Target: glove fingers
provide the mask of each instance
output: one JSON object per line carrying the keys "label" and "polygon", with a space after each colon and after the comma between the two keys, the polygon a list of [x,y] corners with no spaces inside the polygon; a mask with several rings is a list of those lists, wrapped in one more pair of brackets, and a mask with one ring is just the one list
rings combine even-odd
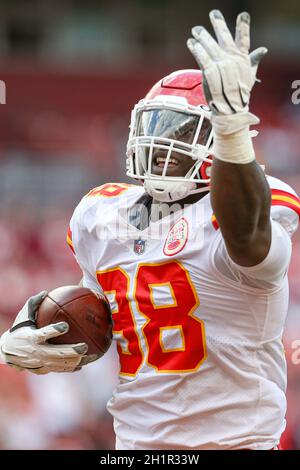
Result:
{"label": "glove fingers", "polygon": [[5,363],[11,363],[9,364],[19,365],[18,363],[22,362],[22,360],[25,360],[27,363],[28,355],[29,354],[12,354],[8,352],[3,354],[3,358],[5,361]]}
{"label": "glove fingers", "polygon": [[260,47],[256,49],[249,54],[250,59],[252,68],[254,71],[256,76],[256,72],[259,64],[262,58],[267,54],[268,50],[266,47]]}
{"label": "glove fingers", "polygon": [[56,366],[54,366],[54,372],[73,372],[79,365],[80,367],[81,357],[76,357],[78,358],[73,358],[68,360],[67,362],[66,360],[62,366],[61,362],[58,362]]}
{"label": "glove fingers", "polygon": [[58,359],[66,358],[70,359],[74,358],[75,359],[80,358],[88,351],[88,346],[84,343],[76,343],[78,344],[60,345],[43,345],[43,352],[47,357],[52,358],[60,358]]}
{"label": "glove fingers", "polygon": [[218,60],[223,59],[225,55],[219,45],[215,40],[208,32],[204,27],[200,26],[195,26],[197,27],[192,28],[192,33],[195,39],[200,42],[201,45],[205,50],[210,57],[214,60]]}
{"label": "glove fingers", "polygon": [[249,13],[245,12],[241,13],[237,16],[236,24],[236,28],[235,41],[236,45],[241,52],[244,53],[248,54],[249,53],[250,43],[250,17]]}
{"label": "glove fingers", "polygon": [[46,291],[42,291],[36,295],[29,298],[28,301],[28,313],[29,319],[33,320],[34,322],[35,318],[35,314],[38,308],[47,295],[49,293]]}
{"label": "glove fingers", "polygon": [[36,367],[38,363],[38,366],[41,362],[41,361],[31,356],[23,356],[7,354],[5,356],[5,362],[12,367],[23,370],[24,369],[39,368],[40,366]]}
{"label": "glove fingers", "polygon": [[236,50],[236,46],[230,31],[222,14],[219,10],[212,10],[209,15],[210,19],[220,46],[223,49],[227,51]]}
{"label": "glove fingers", "polygon": [[238,108],[242,106],[243,107],[247,104],[243,102],[241,105],[240,89],[233,85],[238,82],[238,72],[237,68],[234,63],[230,66],[227,61],[221,61],[219,65],[220,74],[222,78],[222,89],[224,98],[228,106],[234,114]]}
{"label": "glove fingers", "polygon": [[66,372],[74,372],[79,366],[79,359],[71,361],[71,360],[61,364],[61,360],[58,364],[53,363],[43,366],[39,368],[27,368],[24,370],[26,370],[37,375],[43,375],[48,373],[51,372],[61,373]]}
{"label": "glove fingers", "polygon": [[45,367],[48,371],[49,372],[71,372],[75,370],[75,368],[79,366],[81,361],[81,356],[78,356],[70,358],[66,358],[63,361],[61,357],[53,361],[47,361],[45,365]]}
{"label": "glove fingers", "polygon": [[36,295],[29,298],[24,305],[18,314],[12,326],[9,331],[13,331],[24,326],[29,326],[32,322],[33,326],[35,321],[36,312],[41,303],[47,295],[47,291],[42,291]]}
{"label": "glove fingers", "polygon": [[44,375],[50,372],[47,368],[43,367],[39,367],[41,368],[29,368],[23,369],[34,374],[39,375]]}
{"label": "glove fingers", "polygon": [[58,323],[45,326],[45,327],[34,330],[33,333],[35,339],[38,344],[43,343],[48,340],[59,336],[64,334],[69,330],[69,326],[68,323],[64,322],[58,322]]}
{"label": "glove fingers", "polygon": [[33,358],[28,359],[23,361],[23,364],[19,359],[19,364],[15,363],[17,357],[8,358],[7,364],[19,371],[26,370],[30,372],[34,373],[38,375],[45,374],[49,372],[70,372],[75,370],[81,364],[82,356],[77,356],[69,358],[67,357],[47,357],[47,360],[43,361]]}
{"label": "glove fingers", "polygon": [[193,55],[197,63],[202,71],[204,72],[206,68],[207,68],[211,65],[213,65],[213,63],[209,56],[205,50],[202,46],[196,39],[190,38],[187,42],[187,46]]}
{"label": "glove fingers", "polygon": [[221,79],[219,72],[218,72],[216,63],[213,62],[205,50],[197,39],[190,38],[187,42],[188,47],[192,53],[199,67],[202,71],[203,75],[203,83],[204,93],[208,104],[210,104],[212,100],[212,93],[210,87],[214,90],[216,86],[216,82],[219,82],[219,86]]}
{"label": "glove fingers", "polygon": [[10,362],[6,362],[6,364],[15,369],[16,371],[21,372],[25,369],[21,367],[14,364]]}
{"label": "glove fingers", "polygon": [[81,366],[86,365],[90,363],[95,361],[101,357],[101,355],[99,354],[88,354],[90,355],[83,356],[79,364]]}

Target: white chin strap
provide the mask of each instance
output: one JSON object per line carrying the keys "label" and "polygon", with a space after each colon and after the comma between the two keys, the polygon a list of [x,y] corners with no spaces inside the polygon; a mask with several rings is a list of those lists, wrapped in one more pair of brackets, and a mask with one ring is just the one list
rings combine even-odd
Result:
{"label": "white chin strap", "polygon": [[189,181],[184,182],[164,181],[155,181],[155,179],[146,179],[144,182],[144,187],[146,192],[156,200],[162,202],[170,202],[180,200],[186,197],[190,194],[192,190],[196,188],[196,183]]}
{"label": "white chin strap", "polygon": [[210,191],[207,185],[197,188],[197,184],[190,180],[184,181],[175,182],[177,181],[158,180],[152,179],[145,179],[143,184],[146,192],[156,200],[160,202],[171,202],[181,200],[193,194]]}

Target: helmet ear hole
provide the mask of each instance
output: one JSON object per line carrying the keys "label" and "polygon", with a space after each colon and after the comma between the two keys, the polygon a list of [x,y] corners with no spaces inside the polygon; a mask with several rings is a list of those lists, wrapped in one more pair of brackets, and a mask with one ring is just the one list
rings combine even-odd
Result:
{"label": "helmet ear hole", "polygon": [[200,175],[202,179],[209,179],[211,178],[212,164],[212,157],[210,156],[207,158],[211,159],[211,162],[204,161],[200,167]]}

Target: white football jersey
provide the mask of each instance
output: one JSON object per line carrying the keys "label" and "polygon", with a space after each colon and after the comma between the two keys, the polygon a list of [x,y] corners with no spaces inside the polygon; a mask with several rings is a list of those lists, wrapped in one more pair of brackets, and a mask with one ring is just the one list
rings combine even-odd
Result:
{"label": "white football jersey", "polygon": [[281,340],[288,306],[288,291],[287,272],[291,251],[290,237],[297,228],[300,204],[296,194],[289,186],[274,178],[268,178],[272,191],[272,241],[269,253],[264,261],[255,267],[239,267],[229,258],[216,220],[212,211],[209,193],[199,201],[150,224],[146,229],[140,230],[128,221],[128,208],[132,208],[145,192],[141,186],[122,184],[107,184],[94,189],[81,200],[72,217],[67,239],[83,272],[85,286],[95,290],[103,290],[110,301],[113,317],[114,333],[120,360],[119,384],[108,404],[108,410],[113,415],[117,449],[269,449],[277,445],[285,426],[286,398],[286,364]]}

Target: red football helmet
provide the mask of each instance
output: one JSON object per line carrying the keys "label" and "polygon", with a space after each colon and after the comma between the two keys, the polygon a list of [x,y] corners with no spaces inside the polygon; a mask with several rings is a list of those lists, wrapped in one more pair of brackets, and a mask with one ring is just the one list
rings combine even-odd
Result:
{"label": "red football helmet", "polygon": [[[143,181],[146,192],[158,200],[163,202],[179,200],[191,194],[207,191],[210,178],[212,136],[211,113],[204,96],[202,75],[201,71],[192,69],[176,71],[156,83],[143,100],[136,105],[132,112],[129,137],[127,145],[127,176]],[[194,163],[185,176],[166,176],[167,170],[172,151],[194,159]],[[162,175],[151,173],[153,153],[158,148],[166,153]]]}

